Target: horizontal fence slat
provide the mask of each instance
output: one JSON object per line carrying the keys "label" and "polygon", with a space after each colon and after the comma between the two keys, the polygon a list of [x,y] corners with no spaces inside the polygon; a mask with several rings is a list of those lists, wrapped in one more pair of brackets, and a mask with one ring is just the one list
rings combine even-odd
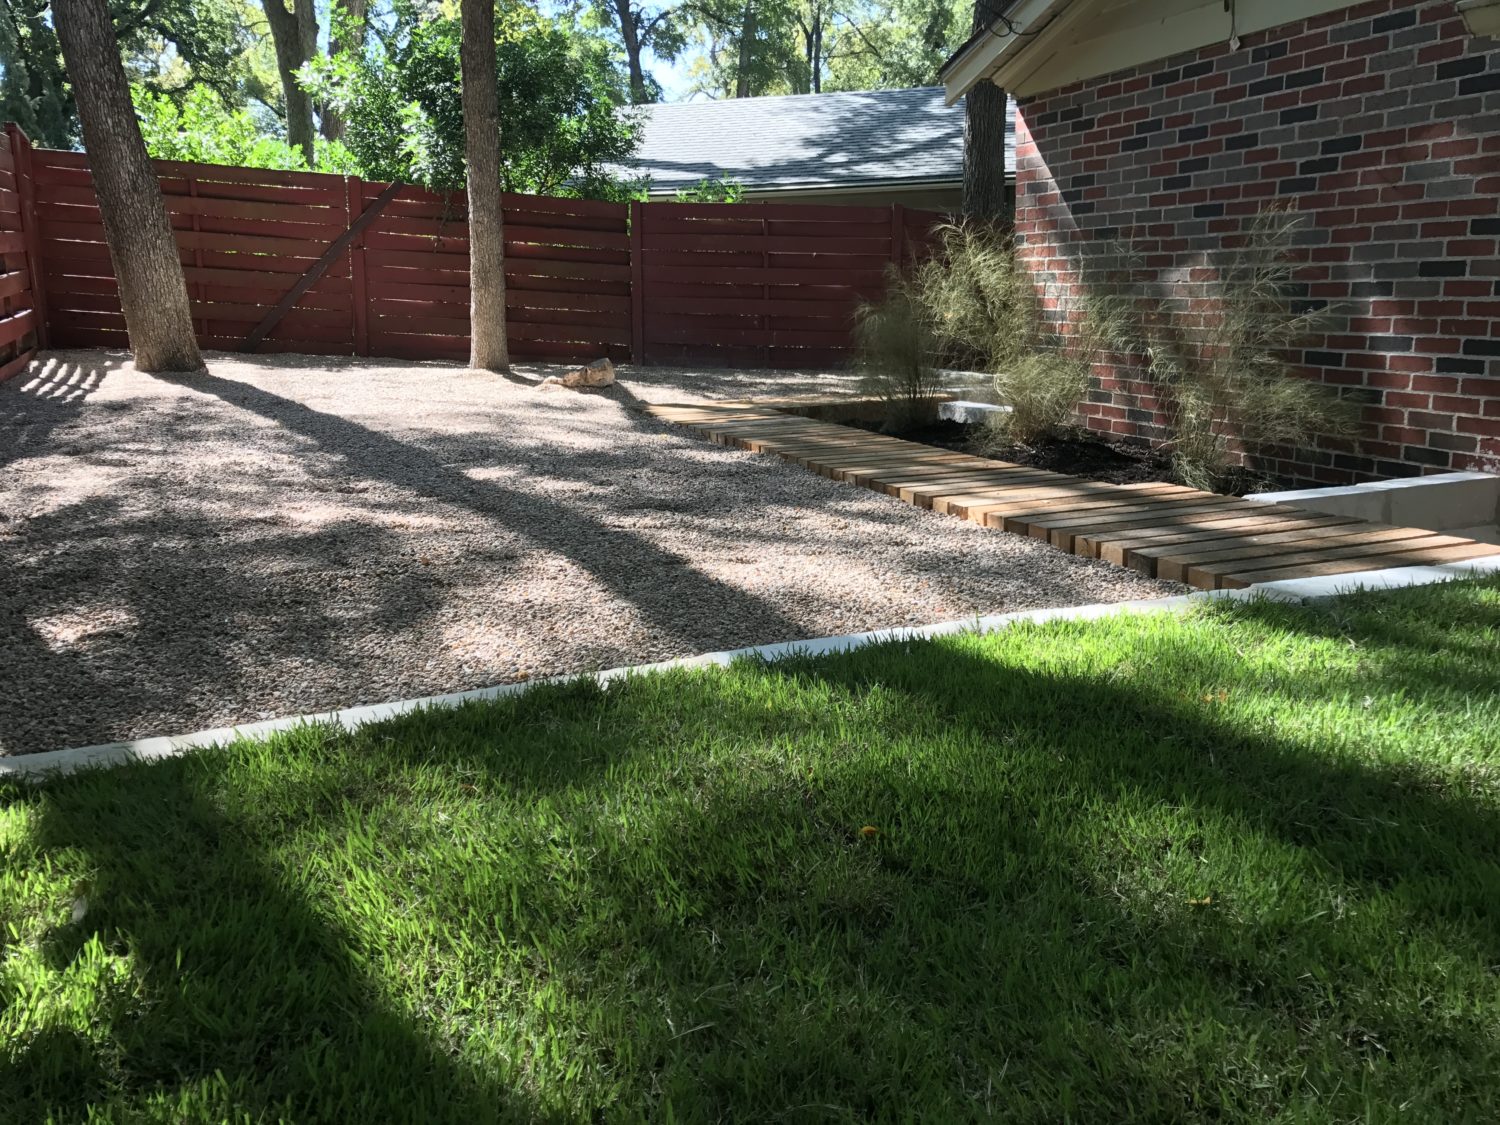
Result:
{"label": "horizontal fence slat", "polygon": [[28,292],[31,288],[31,276],[29,271],[23,269],[8,273],[0,277],[0,298],[12,297]]}
{"label": "horizontal fence slat", "polygon": [[759,285],[776,284],[825,283],[834,275],[841,284],[860,284],[883,288],[884,274],[874,271],[845,271],[835,275],[828,271],[809,269],[728,267],[730,268],[654,266],[649,261],[643,266],[648,282],[654,278],[662,281],[718,283],[723,284],[737,283]]}
{"label": "horizontal fence slat", "polygon": [[26,309],[0,319],[0,346],[8,345],[18,340],[30,332],[35,331],[36,318],[32,309]]}

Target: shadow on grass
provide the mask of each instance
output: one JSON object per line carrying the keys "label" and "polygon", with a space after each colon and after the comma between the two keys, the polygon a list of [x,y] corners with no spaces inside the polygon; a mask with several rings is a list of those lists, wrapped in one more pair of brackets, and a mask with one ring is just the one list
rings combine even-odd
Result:
{"label": "shadow on grass", "polygon": [[309,731],[275,745],[72,783],[15,799],[34,811],[36,856],[81,856],[97,904],[80,933],[133,956],[138,999],[105,1014],[105,1041],[45,1037],[13,1053],[0,1078],[0,1098],[37,1113],[201,1095],[206,1113],[320,1119],[927,1119],[1349,1120],[1400,1102],[1432,1120],[1483,1119],[1500,1104],[1491,1058],[1500,836],[1489,791],[1458,784],[1431,733],[1297,711],[1366,694],[1445,710],[1459,751],[1483,759],[1483,733],[1442,681],[1471,659],[1454,649],[1414,682],[1404,676],[1398,638],[1373,639],[1378,611],[1353,610],[1345,627],[1375,654],[1342,660],[1330,645],[1295,678],[1279,679],[1285,638],[1322,629],[1316,613],[1256,605],[1228,624],[1133,625],[1089,656],[1089,629],[861,651],[840,659],[541,690],[503,705],[395,720],[347,737]]}
{"label": "shadow on grass", "polygon": [[[0,1093],[9,1120],[78,1119],[93,1109],[161,1097],[161,1120],[511,1121],[532,1119],[532,1108],[523,1093],[471,1068],[409,1016],[381,1003],[369,979],[382,954],[341,929],[258,839],[248,838],[198,768],[187,766],[169,785],[138,790],[127,780],[83,818],[50,807],[37,842],[41,847],[76,850],[87,857],[89,876],[83,889],[93,906],[81,925],[59,926],[46,939],[54,969],[61,970],[93,940],[131,960],[134,996],[113,995],[91,1016],[105,1021],[103,1038],[58,1026],[13,1046],[0,1066]],[[43,794],[22,798],[53,806],[53,797]]]}

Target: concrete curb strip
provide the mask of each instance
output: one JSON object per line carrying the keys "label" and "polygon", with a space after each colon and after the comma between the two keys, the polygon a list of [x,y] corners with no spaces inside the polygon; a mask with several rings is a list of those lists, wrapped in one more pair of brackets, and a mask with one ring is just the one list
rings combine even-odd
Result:
{"label": "concrete curb strip", "polygon": [[767,662],[856,650],[873,644],[924,639],[963,633],[986,634],[1024,623],[1095,620],[1134,613],[1183,612],[1204,601],[1242,601],[1264,599],[1295,603],[1366,589],[1393,589],[1500,572],[1500,554],[1440,566],[1403,568],[1268,583],[1241,590],[1200,591],[1175,597],[1034,610],[910,627],[749,647],[648,664],[501,685],[469,691],[269,720],[177,736],[161,736],[0,759],[0,779],[41,780],[91,768],[106,768],[134,761],[155,761],[312,724],[331,724],[348,730],[429,708],[448,708],[520,694],[539,685],[593,680],[601,685],[666,670],[729,665],[740,659],[757,659]]}

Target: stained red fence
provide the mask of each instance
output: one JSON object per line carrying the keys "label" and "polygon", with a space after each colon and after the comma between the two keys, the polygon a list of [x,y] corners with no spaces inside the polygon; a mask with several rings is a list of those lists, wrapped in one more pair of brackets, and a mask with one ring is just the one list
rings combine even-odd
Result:
{"label": "stained red fence", "polygon": [[39,347],[46,346],[42,334],[43,319],[38,301],[36,281],[38,260],[35,228],[23,221],[23,215],[31,212],[35,186],[23,171],[29,163],[30,145],[23,131],[12,125],[6,129],[6,144],[0,148],[0,381],[24,368]]}
{"label": "stained red fence", "polygon": [[[796,367],[837,363],[849,354],[851,314],[859,301],[880,293],[887,266],[921,245],[937,216],[897,208],[764,204],[737,205],[635,204],[506,195],[507,335],[517,358],[698,362]],[[463,193],[444,196],[406,185],[384,200],[386,185],[338,175],[156,161],[155,166],[179,249],[199,342],[204,348],[462,360],[469,349],[468,231]],[[13,126],[0,159],[0,374],[37,346],[125,348],[129,342],[86,154],[32,148]],[[328,263],[261,340],[258,328],[323,256]],[[352,238],[346,237],[362,214],[378,211]]]}
{"label": "stained red fence", "polygon": [[883,291],[889,267],[906,260],[909,218],[927,229],[938,216],[889,206],[838,206],[762,203],[733,205],[660,203],[641,206],[636,211],[638,279],[642,297],[641,352],[644,362],[766,366],[782,368],[821,367],[842,362],[850,352],[852,317],[858,305]]}

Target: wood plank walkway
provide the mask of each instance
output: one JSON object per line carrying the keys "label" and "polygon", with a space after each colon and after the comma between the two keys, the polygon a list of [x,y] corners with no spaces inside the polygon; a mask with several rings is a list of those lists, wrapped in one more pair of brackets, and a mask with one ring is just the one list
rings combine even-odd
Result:
{"label": "wood plank walkway", "polygon": [[1045,540],[1059,549],[1205,589],[1243,588],[1258,582],[1349,573],[1391,567],[1436,564],[1500,553],[1500,547],[1421,529],[1395,527],[1352,518],[1317,513],[1282,504],[1260,504],[1171,484],[1114,485],[956,452],[787,413],[765,404],[646,405],[645,412],[723,445],[781,457],[806,469],[989,527]]}

